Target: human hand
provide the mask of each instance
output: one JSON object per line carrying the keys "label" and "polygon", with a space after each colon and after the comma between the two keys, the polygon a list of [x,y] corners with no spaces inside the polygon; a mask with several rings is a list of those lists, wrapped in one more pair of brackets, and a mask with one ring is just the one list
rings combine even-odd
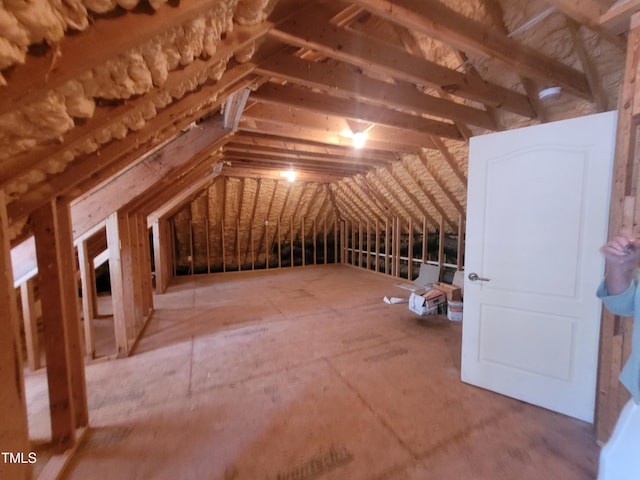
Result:
{"label": "human hand", "polygon": [[622,230],[618,235],[604,245],[599,249],[606,259],[608,269],[612,269],[620,272],[629,273],[637,266],[640,261],[640,239],[634,238],[629,230]]}

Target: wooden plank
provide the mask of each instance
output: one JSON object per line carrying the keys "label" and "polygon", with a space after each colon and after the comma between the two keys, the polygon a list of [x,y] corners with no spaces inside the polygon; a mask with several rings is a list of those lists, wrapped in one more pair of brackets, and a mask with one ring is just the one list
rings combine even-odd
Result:
{"label": "wooden plank", "polygon": [[459,218],[458,238],[457,245],[457,270],[460,271],[464,269],[465,242],[465,217],[461,214]]}
{"label": "wooden plank", "polygon": [[427,249],[428,241],[428,237],[427,218],[423,216],[423,221],[422,226],[423,224],[422,233],[423,231],[422,246],[422,263],[426,263],[428,256],[428,247]]}
{"label": "wooden plank", "polygon": [[580,97],[591,100],[591,93],[585,74],[543,54],[539,51],[518,42],[484,25],[449,8],[444,4],[436,0],[361,0],[355,0],[354,3],[363,7],[376,14],[393,22],[398,23],[414,32],[419,32],[442,41],[464,51],[495,59],[500,61],[514,71],[522,75],[558,85]]}
{"label": "wooden plank", "polygon": [[83,319],[85,344],[85,354],[88,359],[95,359],[94,307],[94,289],[92,285],[95,281],[94,266],[88,252],[87,240],[83,240],[77,243],[77,247],[81,282]]}
{"label": "wooden plank", "polygon": [[384,259],[385,265],[385,272],[383,272],[387,275],[390,275],[389,266],[390,262],[389,239],[389,220],[387,217],[385,220],[385,238],[384,242],[385,248],[385,255]]}
{"label": "wooden plank", "polygon": [[20,292],[26,351],[27,355],[27,364],[31,372],[39,369],[41,365],[40,358],[39,337],[37,323],[37,317],[34,293],[34,282],[32,278],[20,284]]}
{"label": "wooden plank", "polygon": [[[446,197],[461,215],[465,213],[465,209],[447,185],[444,179],[440,173],[429,161],[426,155],[423,154],[418,156],[420,163],[429,174],[434,179],[435,183]],[[406,164],[405,163],[405,168],[409,170]]]}
{"label": "wooden plank", "polygon": [[104,219],[111,213],[123,207],[157,183],[160,182],[178,168],[188,163],[194,156],[215,146],[228,136],[228,132],[223,129],[219,115],[203,123],[197,128],[193,128],[176,139],[160,150],[148,156],[141,162],[123,172],[89,195],[74,203],[72,207],[74,234],[79,235]]}
{"label": "wooden plank", "polygon": [[124,282],[123,262],[120,244],[120,238],[127,233],[122,230],[124,226],[119,218],[118,212],[110,214],[106,221],[106,228],[110,262],[109,267],[111,291],[113,308],[114,325],[116,346],[116,354],[118,358],[127,357],[129,350],[128,325],[128,310],[125,304],[125,291],[128,287]]}
{"label": "wooden plank", "polygon": [[[640,0],[627,0],[617,2],[613,5],[608,10],[603,12],[601,8],[599,9],[593,8],[589,17],[590,24],[597,21],[599,25],[615,34],[619,34],[627,32],[630,28],[630,20],[632,16],[640,11]],[[554,2],[571,3],[571,0],[553,0]],[[600,12],[600,17],[596,20],[594,17]],[[581,12],[581,9],[576,8],[577,13]],[[592,3],[597,0],[591,0]]]}
{"label": "wooden plank", "polygon": [[[636,14],[632,19],[629,36],[623,88],[618,100],[618,118],[609,220],[609,238],[615,236],[624,224],[626,199],[636,188],[634,180],[637,174],[635,165],[636,149],[636,124],[633,109],[639,83],[637,79],[640,62],[640,14]],[[603,308],[600,341],[600,357],[598,377],[598,391],[596,417],[596,429],[597,439],[603,443],[610,437],[619,413],[619,398],[621,387],[617,379],[622,367],[621,355],[622,347],[622,339],[615,327],[621,320]],[[640,211],[636,205],[635,211],[637,215]]]}
{"label": "wooden plank", "polygon": [[[211,7],[210,0],[183,0],[174,7],[166,6],[155,11],[153,15],[138,15],[131,13],[112,16],[103,15],[93,21],[91,27],[75,35],[65,35],[57,45],[57,49],[51,49],[45,56],[31,56],[26,64],[15,66],[8,78],[8,86],[4,87],[6,91],[0,104],[3,112],[15,108],[36,98],[38,92],[53,89],[105,62],[151,39],[207,12]],[[53,61],[57,51],[63,53]],[[86,55],[86,51],[91,51],[92,55]]]}
{"label": "wooden plank", "polygon": [[65,329],[71,377],[71,384],[74,406],[75,428],[83,427],[88,425],[88,406],[86,388],[81,329],[78,308],[78,295],[76,265],[76,254],[73,240],[71,214],[69,203],[65,201],[60,200],[55,202],[57,224],[60,256],[61,260],[59,266],[61,273]]}
{"label": "wooden plank", "polygon": [[609,110],[609,99],[603,85],[602,78],[594,61],[590,52],[587,51],[587,47],[583,38],[580,32],[580,27],[576,22],[567,17],[566,24],[571,35],[575,51],[579,58],[594,98],[595,105],[598,112],[604,112]]}
{"label": "wooden plank", "polygon": [[379,265],[380,243],[380,225],[378,221],[379,220],[376,220],[375,233],[375,253],[376,251],[375,260],[375,272],[378,273],[379,271]]}
{"label": "wooden plank", "polygon": [[128,135],[122,140],[114,140],[104,145],[98,152],[75,159],[72,165],[61,173],[49,176],[46,181],[32,187],[28,192],[11,202],[8,209],[10,220],[18,220],[25,217],[33,210],[45,204],[51,199],[64,193],[73,192],[68,196],[75,198],[99,186],[140,159],[141,153],[149,151],[179,135],[180,131],[199,118],[216,109],[227,88],[237,88],[236,83],[248,82],[245,69],[241,66],[227,71],[219,81],[212,85],[204,84],[194,95],[185,95],[179,102],[175,102],[165,108],[139,130]]}
{"label": "wooden plank", "polygon": [[[404,50],[391,46],[386,42],[332,25],[326,22],[318,21],[318,17],[325,17],[322,7],[311,11],[304,16],[299,16],[279,25],[269,34],[282,41],[303,48],[310,48],[327,56],[356,66],[366,70],[374,70],[379,73],[414,84],[431,86],[435,88],[444,88],[449,93],[513,112],[531,118],[534,114],[527,97],[494,84],[479,84],[472,82],[462,73],[408,53]],[[390,22],[398,22],[394,14]],[[389,11],[395,13],[397,8],[393,6]],[[376,13],[384,17],[387,12]]]}
{"label": "wooden plank", "polygon": [[408,280],[413,280],[413,247],[414,225],[412,220],[410,218],[408,226],[409,237],[408,240],[408,272],[407,276]]}
{"label": "wooden plank", "polygon": [[[289,54],[281,54],[260,64],[255,71],[310,88],[318,89],[329,95],[343,94],[360,101],[386,108],[390,107],[410,113],[416,112],[474,125],[490,130],[496,130],[496,124],[486,111],[462,105],[458,103],[419,92],[414,86],[407,83],[399,82],[392,84],[371,78],[352,68],[341,65],[307,61]],[[360,110],[351,110],[349,117],[356,111],[360,114]],[[265,89],[264,84],[259,91]],[[345,107],[350,108],[349,104]]]}
{"label": "wooden plank", "polygon": [[[384,141],[384,133],[377,133],[383,130],[387,132],[406,130],[426,135],[431,134],[456,140],[463,139],[458,130],[453,124],[426,118],[381,107],[311,91],[305,88],[290,85],[282,86],[271,83],[266,83],[253,93],[250,99],[271,105],[284,105],[288,107],[335,117],[341,119],[348,118],[355,121],[371,122],[376,124],[375,131],[369,131],[368,136],[374,140]],[[495,125],[491,124],[483,128],[495,129]],[[430,144],[427,139],[424,144]]]}
{"label": "wooden plank", "polygon": [[282,261],[281,263],[282,258],[281,245],[281,235],[280,224],[280,220],[278,217],[276,228],[277,232],[278,252],[278,268],[282,268]]}
{"label": "wooden plank", "polygon": [[157,294],[161,294],[165,292],[166,288],[165,272],[163,266],[166,261],[162,247],[161,229],[160,222],[166,223],[166,220],[156,219],[152,225],[153,235],[154,258],[155,274],[155,290]]}
{"label": "wooden plank", "polygon": [[62,273],[63,266],[61,257],[60,234],[57,216],[58,210],[53,202],[33,212],[32,218],[34,223],[33,228],[35,238],[40,284],[40,293],[45,344],[45,354],[46,358],[52,443],[56,452],[61,452],[73,446],[75,442],[75,423],[74,400],[71,382],[71,361],[67,349],[68,342],[66,328],[67,327],[63,286],[65,282]]}
{"label": "wooden plank", "polygon": [[[276,108],[276,106],[264,107],[259,109],[258,104],[246,111],[239,127],[242,132],[253,132],[281,137],[285,136],[295,139],[320,143],[337,146],[352,147],[352,140],[335,132],[342,132],[346,127],[346,122],[336,123],[335,118],[327,120],[318,115],[311,119],[308,114],[303,117],[304,122],[290,118],[291,113],[287,113],[288,109],[282,107],[278,109],[276,117],[269,115],[269,111]],[[380,137],[379,139],[368,139],[365,148],[392,153],[397,152],[416,154],[420,149],[412,144],[403,144],[401,140]],[[426,143],[420,148],[433,148],[432,143]]]}
{"label": "wooden plank", "polygon": [[151,256],[149,238],[149,233],[145,216],[139,214],[137,217],[139,235],[138,240],[138,245],[140,268],[140,276],[142,284],[142,294],[143,318],[146,320],[153,310],[153,298]]}
{"label": "wooden plank", "polygon": [[440,272],[441,274],[444,264],[444,242],[445,238],[444,229],[444,220],[445,219],[441,218],[439,226],[439,237],[438,260],[438,264],[440,268]]}
{"label": "wooden plank", "polygon": [[[10,248],[8,219],[4,196],[4,191],[0,190],[0,247],[2,251],[0,258],[0,304],[3,313],[0,317],[0,366],[0,409],[2,413],[2,428],[0,428],[0,443],[3,451],[18,452],[31,452],[29,438],[21,344],[19,330],[19,321],[10,253]],[[0,478],[14,478],[18,480],[30,480],[32,476],[32,464],[10,464],[0,461]]]}

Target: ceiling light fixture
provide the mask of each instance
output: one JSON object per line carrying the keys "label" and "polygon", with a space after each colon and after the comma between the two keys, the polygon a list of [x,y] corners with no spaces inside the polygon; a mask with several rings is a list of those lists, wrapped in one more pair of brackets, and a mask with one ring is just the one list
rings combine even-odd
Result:
{"label": "ceiling light fixture", "polygon": [[358,130],[353,133],[352,139],[352,143],[354,148],[359,149],[363,148],[366,142],[367,136],[365,132]]}
{"label": "ceiling light fixture", "polygon": [[548,87],[541,89],[538,93],[539,100],[552,99],[559,97],[562,91],[562,88],[558,86],[554,86],[550,87]]}
{"label": "ceiling light fixture", "polygon": [[296,178],[296,172],[291,169],[288,169],[290,170],[280,172],[280,176],[284,177],[290,182],[294,182]]}

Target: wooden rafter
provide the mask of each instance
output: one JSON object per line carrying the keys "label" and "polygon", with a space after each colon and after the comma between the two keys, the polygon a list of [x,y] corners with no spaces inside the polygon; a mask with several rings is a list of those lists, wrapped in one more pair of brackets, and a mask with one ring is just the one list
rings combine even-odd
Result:
{"label": "wooden rafter", "polygon": [[471,52],[486,57],[498,60],[520,74],[559,85],[576,95],[590,100],[592,96],[586,77],[583,73],[514,40],[449,8],[442,2],[435,0],[355,0],[354,3],[362,6],[374,13],[414,31],[418,31],[447,43],[466,52]]}
{"label": "wooden rafter", "polygon": [[[310,14],[280,24],[277,28],[270,31],[270,35],[290,44],[319,51],[325,55],[359,67],[366,70],[371,69],[379,73],[417,85],[431,85],[438,88],[442,88],[449,93],[504,109],[522,115],[532,117],[534,113],[528,100],[525,96],[494,84],[475,85],[463,74],[410,54],[405,51],[387,44],[377,39],[348,31],[333,25],[319,21]],[[314,9],[313,14],[321,18],[326,16]]]}
{"label": "wooden rafter", "polygon": [[354,68],[334,63],[331,64],[307,61],[290,55],[281,54],[260,64],[256,72],[272,76],[311,88],[319,89],[328,94],[335,95],[340,94],[375,105],[444,118],[482,127],[491,130],[495,129],[495,124],[485,111],[448,100],[431,96],[420,92],[413,86],[404,82],[389,83],[374,79],[361,73]]}

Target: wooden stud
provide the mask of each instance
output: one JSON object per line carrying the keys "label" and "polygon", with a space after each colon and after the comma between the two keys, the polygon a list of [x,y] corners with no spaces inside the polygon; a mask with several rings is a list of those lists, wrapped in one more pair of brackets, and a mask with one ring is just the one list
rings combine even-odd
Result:
{"label": "wooden stud", "polygon": [[376,220],[376,228],[375,226],[376,231],[375,252],[376,252],[375,257],[375,272],[379,272],[379,265],[380,243],[380,226],[378,220]]}
{"label": "wooden stud", "polygon": [[222,254],[223,272],[226,272],[226,268],[225,247],[225,234],[224,221],[224,217],[222,217],[221,220],[221,250]]}
{"label": "wooden stud", "polygon": [[306,262],[306,255],[305,234],[305,219],[303,216],[301,219],[301,232],[302,252],[302,266],[305,266]]}
{"label": "wooden stud", "polygon": [[280,219],[278,217],[276,226],[277,230],[277,238],[278,258],[278,268],[282,268],[282,262],[281,241]]}
{"label": "wooden stud", "polygon": [[[633,109],[640,97],[637,79],[640,61],[640,14],[635,14],[631,20],[631,29],[629,33],[624,84],[618,100],[618,118],[609,220],[609,238],[614,237],[625,224],[627,197],[634,194],[637,174],[636,170],[637,144],[636,140],[638,123],[637,118],[638,112]],[[603,443],[607,441],[612,432],[620,411],[621,396],[625,396],[625,389],[619,385],[617,378],[622,367],[623,335],[627,335],[626,328],[619,328],[622,320],[603,308],[600,337],[600,352],[598,378],[598,395],[596,405],[596,438]],[[640,210],[636,205],[635,212],[639,214]],[[636,201],[640,200],[640,196],[636,195]]]}
{"label": "wooden stud", "polygon": [[75,431],[76,425],[72,379],[72,361],[68,350],[71,322],[71,315],[75,312],[77,320],[77,311],[69,312],[64,292],[65,278],[63,274],[64,263],[61,255],[69,250],[61,246],[61,221],[58,217],[59,209],[54,201],[32,213],[33,229],[35,238],[40,284],[40,295],[42,306],[49,398],[52,443],[56,451],[61,452],[75,445],[76,435]]}
{"label": "wooden stud", "polygon": [[444,241],[445,237],[444,232],[444,218],[441,218],[439,229],[439,241],[438,260],[438,264],[440,269],[440,273],[442,273],[444,265]]}
{"label": "wooden stud", "polygon": [[385,265],[385,274],[388,275],[390,274],[389,267],[390,252],[389,249],[389,220],[387,217],[385,220],[385,242],[384,240],[385,248],[385,255],[384,259]]}
{"label": "wooden stud", "polygon": [[82,304],[84,328],[85,340],[85,354],[88,359],[95,358],[94,312],[93,307],[93,295],[94,289],[92,283],[95,283],[95,279],[93,263],[93,259],[89,257],[87,246],[87,240],[82,240],[77,246],[80,271],[82,296]]}
{"label": "wooden stud", "polygon": [[209,202],[207,202],[207,212],[204,218],[204,227],[205,235],[207,238],[207,273],[211,273],[211,247],[209,237]]}
{"label": "wooden stud", "polygon": [[338,227],[338,223],[337,214],[334,218],[334,263],[338,263],[339,262],[338,247],[338,243],[339,239],[343,239],[344,235],[340,234],[339,236]]}
{"label": "wooden stud", "polygon": [[312,219],[313,225],[312,223],[313,233],[313,265],[317,264],[317,249],[316,228],[316,223],[315,219],[316,218]]}
{"label": "wooden stud", "polygon": [[151,257],[149,238],[149,230],[147,226],[146,218],[142,215],[138,215],[138,222],[140,234],[140,255],[141,275],[143,290],[143,314],[146,319],[149,316],[153,310],[153,295]]}
{"label": "wooden stud", "polygon": [[323,228],[324,254],[323,258],[324,262],[325,266],[328,262],[327,261],[327,252],[328,254],[327,247],[327,234],[326,217],[323,222]]}
{"label": "wooden stud", "polygon": [[41,364],[40,360],[39,337],[37,325],[37,321],[35,304],[33,278],[32,278],[20,284],[21,301],[23,321],[25,336],[25,340],[27,355],[27,364],[30,370],[34,371],[40,368]]}
{"label": "wooden stud", "polygon": [[461,214],[459,217],[459,223],[457,249],[457,270],[460,271],[464,269],[464,260],[465,246],[465,217]]}
{"label": "wooden stud", "polygon": [[293,217],[291,217],[290,222],[290,249],[291,263],[291,267],[295,267],[294,260],[294,252],[293,231]]}
{"label": "wooden stud", "polygon": [[358,224],[358,264],[361,269],[363,267],[364,259],[363,260],[364,254],[364,247],[363,242],[364,244],[363,233],[363,226],[361,221],[359,221]]}
{"label": "wooden stud", "polygon": [[422,230],[423,234],[422,245],[422,263],[426,263],[428,256],[428,237],[427,222],[427,218],[423,216],[423,225]]}
{"label": "wooden stud", "polygon": [[[128,356],[129,347],[129,343],[127,331],[127,319],[128,313],[125,306],[124,291],[129,287],[123,283],[123,264],[120,243],[122,225],[117,211],[108,217],[106,222],[107,240],[109,252],[109,265],[113,310],[114,323],[116,346],[116,354],[119,358]],[[175,260],[174,262],[174,275],[175,273]]]}
{"label": "wooden stud", "polygon": [[[27,452],[31,450],[29,442],[28,425],[22,359],[19,332],[19,319],[10,252],[9,229],[4,194],[0,189],[0,247],[2,251],[0,258],[0,305],[3,313],[0,317],[0,366],[0,411],[2,411],[2,426],[0,430],[0,443],[3,451],[18,452]],[[32,464],[10,464],[0,461],[0,478],[23,480],[28,480],[32,478]]]}
{"label": "wooden stud", "polygon": [[399,278],[400,277],[401,249],[401,234],[402,230],[401,223],[401,218],[397,216],[396,221],[396,233],[397,239],[396,243],[395,260],[395,276]]}
{"label": "wooden stud", "polygon": [[162,253],[161,246],[160,220],[156,219],[152,225],[153,240],[154,262],[155,284],[155,289],[157,294],[161,294],[165,292],[162,287],[164,279],[162,264],[164,263],[165,259]]}
{"label": "wooden stud", "polygon": [[237,253],[238,271],[241,271],[241,248],[240,227],[240,218],[236,219],[236,247]]}
{"label": "wooden stud", "polygon": [[407,276],[408,280],[413,280],[413,239],[414,231],[413,222],[410,218],[408,228],[409,232],[408,243],[408,272]]}

